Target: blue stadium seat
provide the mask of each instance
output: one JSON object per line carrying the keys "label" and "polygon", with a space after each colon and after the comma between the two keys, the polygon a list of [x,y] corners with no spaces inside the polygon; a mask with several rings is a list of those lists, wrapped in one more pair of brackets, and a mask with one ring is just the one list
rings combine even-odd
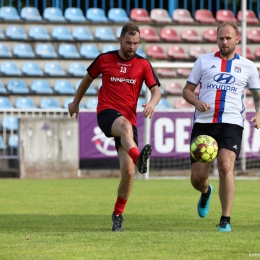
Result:
{"label": "blue stadium seat", "polygon": [[58,50],[58,54],[62,57],[67,59],[72,58],[76,59],[80,57],[80,55],[75,45],[74,44],[70,44],[62,43],[64,44],[60,44]]}
{"label": "blue stadium seat", "polygon": [[[97,95],[98,91],[97,90],[94,86],[95,85],[91,84],[90,85],[88,89],[85,94],[88,95]],[[77,90],[82,80],[78,80],[75,84],[75,90]]]}
{"label": "blue stadium seat", "polygon": [[0,79],[0,94],[3,94],[7,92],[7,91],[2,81]]}
{"label": "blue stadium seat", "polygon": [[0,95],[0,108],[13,108],[13,106],[10,99],[7,97],[1,97]]}
{"label": "blue stadium seat", "polygon": [[54,39],[62,41],[67,40],[73,40],[73,38],[68,28],[64,26],[55,26],[54,28],[53,26],[52,32],[52,36]]}
{"label": "blue stadium seat", "polygon": [[163,109],[172,109],[172,108],[169,102],[166,98],[161,98],[159,102],[156,106],[155,108],[156,110]]}
{"label": "blue stadium seat", "polygon": [[21,17],[23,20],[30,21],[41,21],[42,19],[41,14],[40,16],[39,10],[35,7],[23,7],[21,10]]}
{"label": "blue stadium seat", "polygon": [[34,80],[31,84],[30,88],[32,92],[39,94],[52,94],[53,92],[52,88],[51,87],[47,81],[42,79],[36,79],[38,80]]}
{"label": "blue stadium seat", "polygon": [[107,22],[108,20],[103,9],[99,8],[90,8],[86,10],[86,17],[88,21],[89,19],[89,21],[98,23],[103,22]]}
{"label": "blue stadium seat", "polygon": [[120,37],[121,31],[122,31],[122,27],[118,27],[116,30],[116,36],[117,38]]}
{"label": "blue stadium seat", "polygon": [[17,9],[11,6],[4,6],[0,8],[0,19],[7,21],[19,21],[20,19],[20,17],[17,11]]}
{"label": "blue stadium seat", "polygon": [[59,94],[74,94],[75,92],[75,88],[74,88],[69,80],[56,80],[54,84],[54,91],[58,93]]}
{"label": "blue stadium seat", "polygon": [[16,99],[15,106],[17,108],[36,108],[34,101],[29,97],[20,97]]}
{"label": "blue stadium seat", "polygon": [[[74,98],[72,97],[68,97],[70,98],[66,98],[63,103],[63,108],[67,108],[66,109],[68,108],[68,104],[72,102]],[[81,104],[83,103],[80,103],[79,106],[80,110],[81,109],[85,107]]]}
{"label": "blue stadium seat", "polygon": [[35,57],[35,55],[30,44],[26,43],[18,43],[14,45],[13,50],[13,54],[18,57],[21,58],[31,58]]}
{"label": "blue stadium seat", "polygon": [[100,53],[100,52],[97,47],[96,45],[92,44],[82,44],[80,48],[80,55],[87,59],[95,59]]}
{"label": "blue stadium seat", "polygon": [[3,129],[7,130],[8,131],[12,131],[10,130],[17,131],[18,129],[18,117],[16,116],[4,116],[1,123]]}
{"label": "blue stadium seat", "polygon": [[35,54],[42,58],[56,58],[58,56],[52,44],[50,43],[43,43],[41,44],[37,44],[35,53],[37,53]]}
{"label": "blue stadium seat", "polygon": [[41,99],[40,104],[40,108],[46,109],[50,109],[57,108],[57,109],[61,108],[57,99],[52,97],[45,97]]}
{"label": "blue stadium seat", "polygon": [[34,62],[24,62],[22,65],[22,73],[28,76],[43,76],[43,72],[39,66],[38,63]]}
{"label": "blue stadium seat", "polygon": [[115,41],[116,39],[116,38],[111,28],[106,26],[102,26],[100,27],[96,27],[95,32],[94,30],[94,35],[97,40],[106,41]]}
{"label": "blue stadium seat", "polygon": [[66,20],[70,21],[71,22],[85,22],[86,20],[86,19],[81,9],[76,7],[70,7],[66,9],[64,15]]}
{"label": "blue stadium seat", "polygon": [[76,40],[85,41],[93,41],[94,38],[91,33],[88,27],[79,26],[75,26],[72,31],[72,35]]}
{"label": "blue stadium seat", "polygon": [[120,48],[116,45],[114,44],[104,44],[102,48],[102,53],[107,53],[105,52],[117,50]]}
{"label": "blue stadium seat", "polygon": [[146,53],[145,53],[140,45],[139,45],[137,49],[136,53],[144,58],[148,57],[147,56]]}
{"label": "blue stadium seat", "polygon": [[125,23],[130,21],[130,20],[125,10],[121,8],[111,8],[110,10],[109,8],[108,15],[108,19],[113,22],[120,22]]}
{"label": "blue stadium seat", "polygon": [[17,62],[9,61],[6,61],[2,62],[0,70],[1,73],[7,76],[18,76],[22,74],[16,63]]}
{"label": "blue stadium seat", "polygon": [[17,94],[25,94],[29,93],[29,90],[26,84],[23,80],[19,79],[11,79],[13,80],[9,80],[9,82],[7,84],[7,90],[12,93]]}
{"label": "blue stadium seat", "polygon": [[12,54],[7,44],[3,43],[0,43],[0,57],[4,58],[8,58],[12,57]]}
{"label": "blue stadium seat", "polygon": [[3,33],[1,27],[0,29],[0,39],[4,39],[5,37]]}
{"label": "blue stadium seat", "polygon": [[13,134],[9,136],[8,139],[8,146],[12,149],[18,149],[19,141],[18,136],[17,134]]}
{"label": "blue stadium seat", "polygon": [[84,63],[74,62],[72,63],[70,63],[68,68],[68,72],[73,76],[78,77],[84,77],[86,74],[86,69],[87,69]]}
{"label": "blue stadium seat", "polygon": [[66,74],[62,67],[61,66],[58,62],[47,62],[49,63],[45,63],[44,70],[45,73],[50,76],[65,76]]}
{"label": "blue stadium seat", "polygon": [[36,40],[49,40],[50,38],[50,36],[47,31],[45,27],[41,26],[31,26],[29,29],[28,36],[33,39]]}
{"label": "blue stadium seat", "polygon": [[0,136],[0,150],[5,150],[7,148],[2,136]]}
{"label": "blue stadium seat", "polygon": [[22,27],[18,25],[9,25],[6,30],[6,36],[11,39],[14,40],[26,40],[27,38],[27,36],[23,28],[24,27]]}
{"label": "blue stadium seat", "polygon": [[49,7],[44,9],[43,18],[51,22],[61,22],[65,21],[65,19],[60,8],[54,7]]}
{"label": "blue stadium seat", "polygon": [[88,98],[86,102],[86,108],[92,109],[96,109],[98,102],[98,98],[96,97],[90,97],[92,98]]}

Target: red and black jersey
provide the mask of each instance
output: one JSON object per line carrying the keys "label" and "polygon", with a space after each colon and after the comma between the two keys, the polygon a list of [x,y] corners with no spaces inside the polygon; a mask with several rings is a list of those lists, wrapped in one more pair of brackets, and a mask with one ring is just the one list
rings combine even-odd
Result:
{"label": "red and black jersey", "polygon": [[118,50],[100,54],[87,69],[88,73],[92,78],[96,78],[102,73],[102,85],[98,92],[98,100],[97,113],[106,109],[114,109],[118,111],[134,125],[136,126],[136,110],[138,98],[139,97],[143,82],[144,82],[149,89],[157,85],[161,86],[149,61],[146,59],[136,54],[134,57],[129,60],[124,60],[118,55]]}

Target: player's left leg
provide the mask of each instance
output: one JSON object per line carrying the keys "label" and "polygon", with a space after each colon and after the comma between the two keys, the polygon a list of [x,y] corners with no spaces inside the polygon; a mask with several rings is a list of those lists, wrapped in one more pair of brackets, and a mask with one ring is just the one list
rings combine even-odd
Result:
{"label": "player's left leg", "polygon": [[123,216],[122,215],[131,192],[133,184],[135,171],[135,165],[133,161],[126,151],[124,150],[122,146],[118,146],[118,152],[119,160],[120,164],[121,178],[118,189],[118,195],[117,199],[112,216],[113,225],[112,227],[112,231],[121,231],[123,230],[123,226],[122,224],[123,220]]}
{"label": "player's left leg", "polygon": [[234,198],[235,190],[234,174],[233,173],[236,156],[235,152],[232,151],[224,148],[223,148],[219,150],[218,159],[218,167],[220,183],[219,188],[219,195],[221,203],[222,211],[222,215],[220,219],[219,230],[220,231],[231,231],[230,220],[231,211]]}
{"label": "player's left leg", "polygon": [[210,207],[210,200],[212,196],[213,190],[213,186],[209,185],[208,178],[210,170],[210,163],[204,163],[196,162],[192,164],[191,169],[191,182],[194,188],[201,192],[201,195],[199,200],[197,206],[198,215],[202,218],[206,217],[209,211]]}

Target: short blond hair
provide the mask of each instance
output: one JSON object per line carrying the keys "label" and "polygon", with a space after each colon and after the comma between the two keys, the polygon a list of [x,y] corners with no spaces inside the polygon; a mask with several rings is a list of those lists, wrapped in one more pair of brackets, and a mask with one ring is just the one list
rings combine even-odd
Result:
{"label": "short blond hair", "polygon": [[235,31],[237,36],[238,34],[238,29],[237,25],[233,22],[225,22],[221,24],[220,24],[217,29],[217,34],[219,30],[219,29],[224,27],[227,26],[231,26]]}

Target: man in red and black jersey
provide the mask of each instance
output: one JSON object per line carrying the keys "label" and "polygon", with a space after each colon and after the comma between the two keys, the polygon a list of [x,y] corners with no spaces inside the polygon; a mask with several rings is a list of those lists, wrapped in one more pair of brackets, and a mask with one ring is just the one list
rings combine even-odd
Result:
{"label": "man in red and black jersey", "polygon": [[132,189],[136,164],[140,173],[145,173],[147,170],[147,163],[152,151],[151,145],[147,144],[140,152],[138,149],[138,137],[136,115],[137,102],[139,97],[143,82],[145,82],[151,93],[151,98],[149,102],[143,105],[143,114],[145,118],[151,118],[154,113],[154,109],[161,97],[159,88],[160,84],[149,61],[138,55],[136,51],[140,42],[140,32],[138,27],[128,22],[122,29],[120,37],[118,38],[120,45],[120,49],[118,50],[100,54],[87,69],[88,72],[81,82],[78,89],[73,102],[69,104],[68,108],[70,115],[76,114],[76,118],[78,118],[79,108],[79,103],[92,82],[97,77],[102,73],[102,85],[98,92],[97,120],[99,126],[106,136],[115,138],[115,143],[119,158],[121,174],[121,179],[118,190],[118,195],[112,216],[113,225],[111,231],[122,231],[123,227],[122,223],[123,219],[122,214]]}

